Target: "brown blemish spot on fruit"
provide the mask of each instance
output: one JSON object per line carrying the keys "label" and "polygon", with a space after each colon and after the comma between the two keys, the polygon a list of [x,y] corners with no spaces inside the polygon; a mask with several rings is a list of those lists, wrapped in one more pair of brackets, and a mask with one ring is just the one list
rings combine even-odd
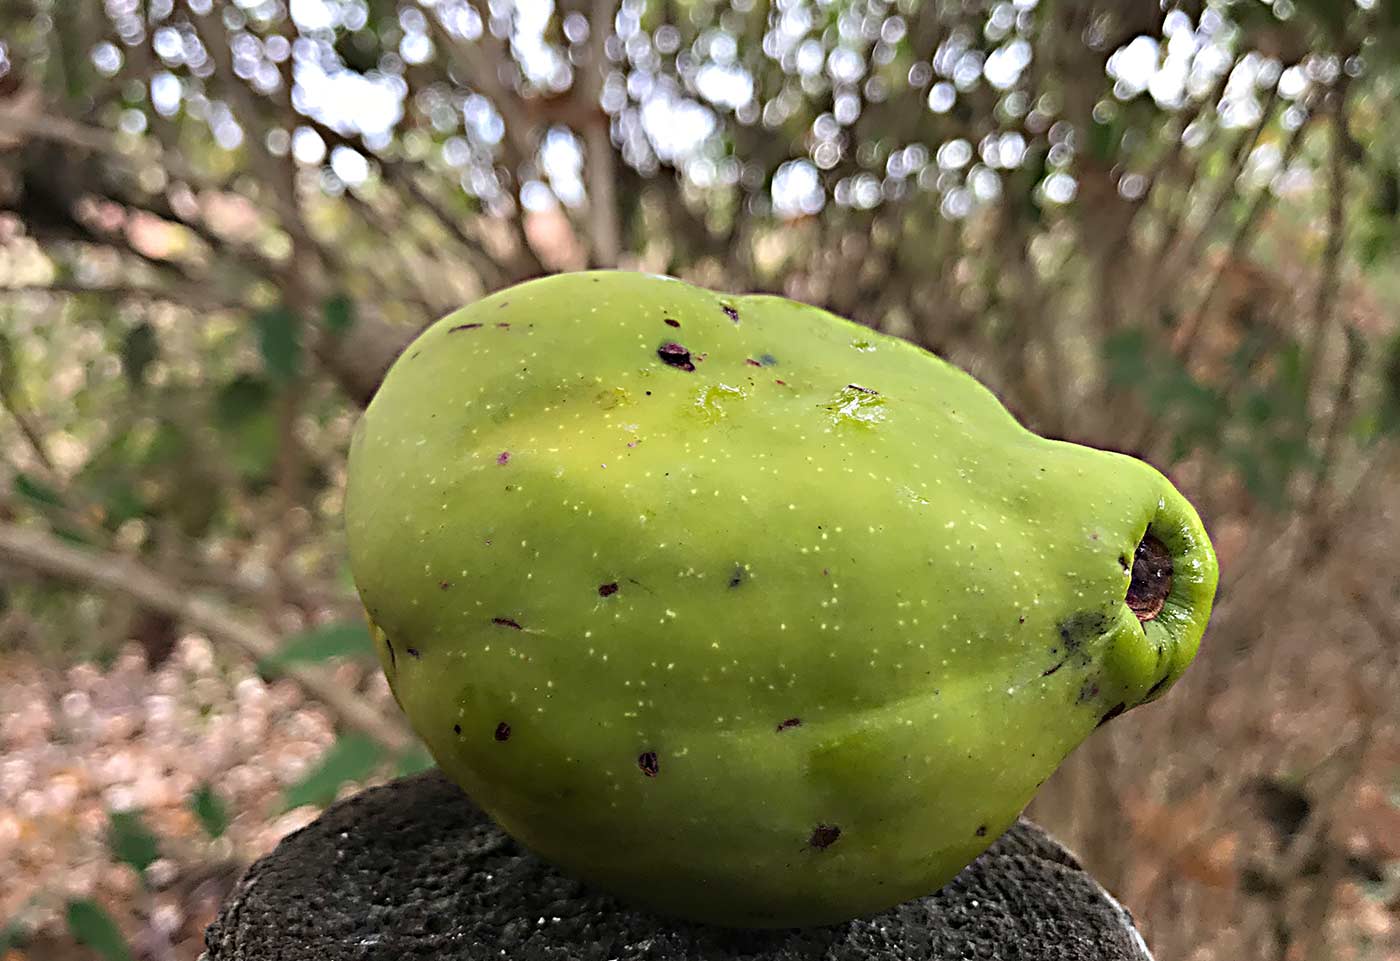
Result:
{"label": "brown blemish spot on fruit", "polygon": [[405,652],[415,659],[421,657],[420,652],[415,648],[411,647],[407,647]]}
{"label": "brown blemish spot on fruit", "polygon": [[728,582],[729,588],[737,588],[743,583],[746,577],[746,571],[742,565],[737,564]]}
{"label": "brown blemish spot on fruit", "polygon": [[1023,614],[1018,617],[1018,624],[1023,624],[1026,622],[1026,618]]}
{"label": "brown blemish spot on fruit", "polygon": [[762,365],[758,360],[751,358],[747,358],[745,362],[747,365],[755,367],[761,367]]}
{"label": "brown blemish spot on fruit", "polygon": [[722,304],[721,307],[722,311],[736,324],[740,322],[740,316],[738,310],[730,304]]}
{"label": "brown blemish spot on fruit", "polygon": [[848,384],[847,388],[863,393],[873,395],[878,395],[878,392],[872,389],[853,384]]}
{"label": "brown blemish spot on fruit", "polygon": [[665,318],[664,323],[672,327],[678,328],[681,326],[679,321],[675,319],[671,318]]}
{"label": "brown blemish spot on fruit", "polygon": [[1042,672],[1042,677],[1047,677],[1054,674],[1064,665],[1065,661],[1062,660],[1049,668]]}
{"label": "brown blemish spot on fruit", "polygon": [[820,824],[814,828],[809,839],[809,845],[820,850],[828,848],[838,840],[841,834],[840,826]]}
{"label": "brown blemish spot on fruit", "polygon": [[492,623],[499,626],[503,626],[519,630],[523,629],[521,625],[516,621],[512,619],[503,617],[496,617],[492,619]]}
{"label": "brown blemish spot on fruit", "polygon": [[786,382],[784,380],[780,379],[775,379],[775,384],[786,386]]}
{"label": "brown blemish spot on fruit", "polygon": [[441,590],[448,590],[451,586],[451,582],[445,580],[441,580],[438,585]]}
{"label": "brown blemish spot on fruit", "polygon": [[598,592],[599,596],[606,597],[613,595],[619,590],[619,584],[616,582],[604,583],[598,587]]}
{"label": "brown blemish spot on fruit", "polygon": [[385,640],[386,648],[388,652],[390,661],[390,670],[396,670],[396,652],[391,640],[386,635]]}
{"label": "brown blemish spot on fruit", "polygon": [[415,350],[409,357],[410,360],[415,359],[421,354],[421,350]]}
{"label": "brown blemish spot on fruit", "polygon": [[986,836],[988,829],[988,825],[982,824],[984,825],[979,825],[975,831],[975,835],[978,837],[982,837]]}
{"label": "brown blemish spot on fruit", "polygon": [[674,342],[668,342],[658,347],[657,356],[668,365],[686,371],[694,371],[695,367],[689,350],[684,346]]}
{"label": "brown blemish spot on fruit", "polygon": [[1097,726],[1102,726],[1123,713],[1126,709],[1126,704],[1123,702],[1119,702],[1101,717]]}
{"label": "brown blemish spot on fruit", "polygon": [[1108,628],[1108,618],[1100,611],[1083,611],[1065,618],[1058,626],[1058,631],[1067,652],[1073,653],[1080,649],[1084,644],[1103,633]]}
{"label": "brown blemish spot on fruit", "polygon": [[646,751],[639,755],[637,763],[639,768],[646,777],[656,777],[659,772],[659,765],[656,751]]}
{"label": "brown blemish spot on fruit", "polygon": [[447,333],[454,333],[469,330],[478,329],[484,326],[482,323],[467,323],[454,326],[448,329]]}
{"label": "brown blemish spot on fruit", "polygon": [[1125,598],[1125,602],[1139,620],[1144,623],[1158,617],[1171,590],[1173,570],[1171,555],[1167,547],[1158,539],[1148,532],[1136,548],[1131,569],[1131,578]]}
{"label": "brown blemish spot on fruit", "polygon": [[494,737],[496,741],[501,742],[507,741],[511,735],[511,727],[507,722],[501,721],[496,727],[494,733]]}
{"label": "brown blemish spot on fruit", "polygon": [[459,735],[463,732],[460,724],[453,724],[453,730],[454,734]]}
{"label": "brown blemish spot on fruit", "polygon": [[1082,704],[1097,697],[1099,693],[1099,686],[1096,680],[1089,680],[1084,682],[1080,690],[1078,697],[1077,702]]}
{"label": "brown blemish spot on fruit", "polygon": [[497,464],[503,466],[509,462],[511,455],[508,451],[502,451],[497,458]]}
{"label": "brown blemish spot on fruit", "polygon": [[497,328],[507,329],[511,326],[509,322],[497,322],[496,325]]}
{"label": "brown blemish spot on fruit", "polygon": [[778,723],[775,730],[781,731],[802,725],[801,719],[797,717],[790,717]]}

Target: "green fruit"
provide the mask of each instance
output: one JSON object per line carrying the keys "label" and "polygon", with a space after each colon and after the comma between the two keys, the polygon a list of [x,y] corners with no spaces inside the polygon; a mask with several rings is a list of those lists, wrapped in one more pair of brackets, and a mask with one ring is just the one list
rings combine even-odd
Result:
{"label": "green fruit", "polygon": [[1216,589],[1216,561],[1197,514],[1158,471],[1126,456],[1044,439],[1025,430],[971,377],[918,348],[811,307],[770,296],[728,296],[652,275],[592,271],[532,281],[490,296],[430,326],[393,366],[358,427],[351,447],[346,514],[352,567],[394,695],[441,766],[513,837],[577,876],[661,912],[733,926],[769,927],[842,922],[936,890],[1007,828],[1062,759],[1102,721],[1163,694],[1194,657]]}

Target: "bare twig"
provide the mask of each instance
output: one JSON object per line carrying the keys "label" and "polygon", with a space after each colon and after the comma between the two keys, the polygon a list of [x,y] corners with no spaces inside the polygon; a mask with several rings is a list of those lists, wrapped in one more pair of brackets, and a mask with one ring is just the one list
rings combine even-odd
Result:
{"label": "bare twig", "polygon": [[[1185,319],[1172,335],[1171,348],[1184,367],[1189,364],[1201,342],[1200,331],[1213,306],[1231,267],[1247,256],[1255,238],[1257,225],[1266,208],[1274,199],[1273,191],[1267,185],[1257,191],[1245,217],[1237,226],[1232,238],[1227,255],[1223,257],[1196,309]],[[1139,451],[1148,452],[1156,445],[1167,425],[1166,418],[1158,418],[1146,422],[1137,439],[1136,447]],[[1281,169],[1287,169],[1296,155],[1309,124],[1309,118],[1305,118],[1289,137],[1282,156]]]}
{"label": "bare twig", "polygon": [[[278,639],[247,622],[221,604],[191,595],[184,587],[159,576],[136,560],[114,553],[98,553],[68,545],[46,533],[9,524],[0,524],[0,558],[53,577],[79,582],[95,588],[127,594],[146,606],[185,621],[257,659],[267,659],[278,653]],[[293,663],[280,666],[280,672],[296,681],[348,725],[362,731],[393,751],[403,751],[413,742],[404,729],[334,682],[321,668]]]}
{"label": "bare twig", "polygon": [[532,112],[522,96],[503,81],[501,75],[505,66],[514,63],[507,39],[493,35],[490,29],[491,15],[485,4],[472,0],[484,26],[481,37],[469,46],[444,27],[437,12],[419,0],[435,41],[467,80],[470,86],[491,101],[505,121],[504,132],[500,147],[508,173],[509,183],[505,184],[515,202],[515,210],[506,218],[516,244],[519,263],[513,270],[518,280],[546,272],[524,229],[524,209],[521,203],[518,186],[522,169],[535,153],[534,125],[530,121]]}
{"label": "bare twig", "polygon": [[1330,542],[1330,531],[1324,524],[1332,519],[1319,510],[1330,480],[1342,434],[1353,407],[1355,381],[1359,374],[1364,353],[1361,335],[1347,328],[1347,357],[1326,430],[1318,469],[1306,500],[1305,516],[1311,518],[1316,526],[1309,551],[1314,556]]}
{"label": "bare twig", "polygon": [[510,280],[510,267],[498,262],[479,239],[466,229],[460,218],[449,211],[442,202],[418,183],[413,165],[381,155],[373,150],[358,136],[348,136],[317,120],[303,115],[298,118],[301,124],[315,130],[329,147],[342,146],[375,159],[383,173],[386,182],[402,191],[417,208],[431,214],[448,235],[460,243],[469,261],[478,274],[484,287],[492,289],[502,286]]}
{"label": "bare twig", "polygon": [[57,471],[42,433],[17,398],[10,396],[8,391],[0,388],[0,409],[7,413],[13,418],[30,447],[37,461],[49,475],[56,475]]}
{"label": "bare twig", "polygon": [[274,207],[284,228],[292,237],[294,245],[303,238],[297,234],[301,220],[295,201],[295,192],[290,187],[287,175],[279,159],[269,152],[263,132],[254,125],[262,113],[260,98],[236,75],[231,48],[227,40],[227,32],[214,13],[200,13],[187,1],[184,6],[191,25],[216,66],[215,79],[222,94],[232,107],[241,124],[247,132],[250,161],[254,169],[270,188]]}
{"label": "bare twig", "polygon": [[[1189,255],[1200,249],[1213,233],[1217,223],[1229,200],[1237,195],[1237,183],[1247,162],[1272,120],[1273,109],[1277,102],[1277,86],[1271,88],[1264,102],[1258,122],[1240,139],[1227,172],[1221,177],[1219,187],[1207,206],[1208,212],[1200,226],[1188,240],[1181,240],[1180,236],[1190,204],[1184,201],[1178,211],[1178,215],[1164,232],[1158,247],[1146,263],[1154,266],[1154,274],[1158,279],[1158,290],[1163,289],[1174,280],[1178,272],[1174,265],[1195,262],[1196,258]],[[1230,71],[1225,71],[1212,93],[1210,102],[1217,102],[1224,89]],[[1164,271],[1161,265],[1169,265]]]}
{"label": "bare twig", "polygon": [[593,0],[588,47],[589,57],[585,81],[574,94],[584,100],[587,119],[582,132],[586,148],[585,171],[589,208],[591,260],[594,267],[616,267],[621,251],[621,235],[616,198],[617,174],[615,153],[611,138],[609,115],[601,108],[601,94],[608,67],[604,47],[616,14],[618,0]]}
{"label": "bare twig", "polygon": [[20,106],[8,106],[0,99],[0,135],[18,139],[38,138],[87,151],[102,153],[131,160],[129,153],[121,147],[117,135],[101,128],[92,127],[52,113],[38,113]]}
{"label": "bare twig", "polygon": [[143,158],[127,146],[117,134],[70,119],[52,111],[39,113],[19,105],[10,106],[0,97],[0,137],[23,140],[32,139],[44,140],[70,147],[82,152],[97,153],[133,166],[146,159],[164,168],[172,177],[193,182],[201,180],[193,170],[176,155],[168,151],[159,151],[155,156]]}
{"label": "bare twig", "polygon": [[[1198,307],[1174,334],[1174,348],[1184,363],[1192,356],[1199,342],[1197,335],[1201,324],[1212,306],[1231,265],[1246,256],[1255,238],[1257,224],[1265,209],[1274,199],[1273,191],[1265,184],[1256,194],[1244,219],[1238,224],[1233,236],[1228,257],[1223,259]],[[1304,119],[1289,137],[1282,155],[1280,170],[1286,170],[1296,155],[1308,126],[1308,119]]]}
{"label": "bare twig", "polygon": [[1322,263],[1322,277],[1318,287],[1311,334],[1305,364],[1303,397],[1309,398],[1321,367],[1327,332],[1331,324],[1341,280],[1341,257],[1345,228],[1344,188],[1347,164],[1346,109],[1349,89],[1348,78],[1343,73],[1343,79],[1327,98],[1330,108],[1329,199],[1327,237]]}
{"label": "bare twig", "polygon": [[[1346,849],[1332,838],[1343,808],[1355,795],[1355,783],[1375,742],[1381,710],[1374,704],[1364,704],[1356,712],[1358,732],[1350,741],[1335,750],[1333,769],[1322,785],[1309,793],[1319,799],[1285,849],[1276,873],[1281,882],[1296,884],[1310,862],[1320,865],[1303,904],[1297,930],[1307,946],[1306,957],[1320,960],[1331,956],[1326,951],[1327,920],[1338,888],[1346,873]],[[1354,681],[1358,699],[1362,699],[1359,681]]]}
{"label": "bare twig", "polygon": [[197,307],[206,311],[238,309],[239,305],[223,303],[209,296],[206,289],[190,284],[168,289],[142,286],[133,284],[117,284],[98,286],[84,285],[71,280],[56,279],[47,283],[12,286],[0,286],[0,298],[30,294],[69,295],[94,295],[120,299],[125,298],[167,302],[189,307]]}

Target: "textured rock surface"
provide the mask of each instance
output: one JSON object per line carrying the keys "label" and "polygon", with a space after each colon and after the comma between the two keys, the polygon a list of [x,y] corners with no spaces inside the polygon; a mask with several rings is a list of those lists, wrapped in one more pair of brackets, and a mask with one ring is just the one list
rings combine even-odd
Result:
{"label": "textured rock surface", "polygon": [[487,959],[574,961],[947,961],[967,959],[1041,959],[1057,961],[1135,961],[1149,957],[1128,915],[1065,851],[1035,825],[1023,819],[941,891],[872,917],[829,927],[796,930],[738,931],[677,922],[635,911],[556,872],[503,835],[459,790],[435,771],[364,792],[332,808],[310,826],[291,835],[249,870],[206,935],[208,961],[367,961],[417,958],[426,961],[475,961]]}

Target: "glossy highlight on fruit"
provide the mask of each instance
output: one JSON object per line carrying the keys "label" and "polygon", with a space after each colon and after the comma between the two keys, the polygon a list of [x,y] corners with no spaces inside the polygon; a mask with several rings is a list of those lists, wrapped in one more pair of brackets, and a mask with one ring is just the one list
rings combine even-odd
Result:
{"label": "glossy highlight on fruit", "polygon": [[1196,512],[1158,471],[1130,457],[1041,438],[1027,431],[972,377],[913,345],[782,297],[725,295],[652,274],[586,271],[527,282],[474,303],[430,326],[397,360],[357,427],[350,452],[346,516],[352,569],[393,694],[443,769],[514,838],[583,880],[662,913],[732,926],[775,927],[843,922],[936,890],[1005,830],[1066,755],[1103,721],[1164,694],[1196,654],[1218,579],[1214,554]]}

